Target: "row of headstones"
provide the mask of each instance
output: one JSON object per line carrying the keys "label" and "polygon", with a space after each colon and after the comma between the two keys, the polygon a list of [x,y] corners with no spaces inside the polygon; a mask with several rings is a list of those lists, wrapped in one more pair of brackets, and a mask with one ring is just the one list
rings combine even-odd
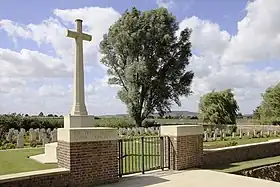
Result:
{"label": "row of headstones", "polygon": [[124,135],[131,136],[143,135],[147,134],[152,135],[158,135],[159,133],[159,127],[150,127],[146,128],[142,127],[135,127],[131,128],[120,128],[119,127],[118,132],[120,136]]}
{"label": "row of headstones", "polygon": [[237,134],[241,139],[244,135],[244,134],[248,136],[246,137],[264,137],[264,135],[269,136],[267,137],[274,136],[278,136],[278,132],[276,130],[272,131],[269,130],[264,132],[265,131],[260,130],[258,134],[254,128],[253,132],[248,131],[245,133],[244,133],[241,128],[237,133],[233,132],[232,133],[228,132],[227,133],[223,130],[215,129],[215,131],[212,131],[210,134],[209,131],[210,130],[204,131],[204,141],[206,141],[213,140],[213,141],[217,140],[217,138],[218,136],[222,138],[224,138],[228,137],[227,134],[231,134],[230,136],[231,138],[235,138]]}
{"label": "row of headstones", "polygon": [[24,137],[28,132],[29,136],[29,140],[30,142],[37,141],[42,142],[43,146],[44,145],[51,142],[56,142],[57,140],[57,129],[53,129],[52,131],[49,127],[47,130],[43,129],[36,128],[38,129],[33,129],[31,128],[27,133],[22,127],[19,132],[17,129],[13,129],[9,129],[6,139],[8,142],[12,142],[16,139],[18,149],[19,148],[23,148],[24,146]]}

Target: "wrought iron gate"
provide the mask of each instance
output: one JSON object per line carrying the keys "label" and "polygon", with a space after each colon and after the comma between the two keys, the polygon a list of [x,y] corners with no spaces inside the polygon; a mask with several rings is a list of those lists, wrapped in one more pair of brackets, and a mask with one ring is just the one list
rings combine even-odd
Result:
{"label": "wrought iron gate", "polygon": [[144,137],[141,137],[121,139],[119,141],[119,176],[136,173],[142,172],[143,174],[147,171],[169,168],[170,170],[170,144],[169,137],[157,136],[148,136]]}

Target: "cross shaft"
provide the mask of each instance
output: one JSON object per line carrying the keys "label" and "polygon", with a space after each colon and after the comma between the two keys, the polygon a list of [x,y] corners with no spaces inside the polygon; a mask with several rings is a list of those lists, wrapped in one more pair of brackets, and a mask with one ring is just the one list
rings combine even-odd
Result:
{"label": "cross shaft", "polygon": [[78,19],[76,20],[77,26],[77,31],[75,31],[67,30],[67,37],[74,38],[76,43],[75,56],[74,75],[73,104],[71,112],[71,115],[74,115],[87,116],[88,114],[85,104],[85,100],[84,81],[84,75],[83,54],[83,40],[90,41],[91,41],[92,37],[93,36],[83,33],[82,32],[82,20]]}

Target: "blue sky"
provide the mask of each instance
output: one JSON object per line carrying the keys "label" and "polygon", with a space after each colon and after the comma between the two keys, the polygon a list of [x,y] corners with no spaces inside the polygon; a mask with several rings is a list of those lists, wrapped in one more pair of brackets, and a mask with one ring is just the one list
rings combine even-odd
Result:
{"label": "blue sky", "polygon": [[[0,8],[0,18],[12,20],[23,24],[27,24],[31,23],[38,24],[43,20],[49,17],[52,13],[54,9],[73,9],[93,6],[104,7],[112,7],[122,14],[126,9],[130,9],[134,6],[141,10],[147,10],[159,7],[155,1],[149,0],[123,0],[119,1],[113,0],[91,0],[69,1],[65,0],[47,1],[27,0],[29,1],[8,0],[10,1],[3,1]],[[202,19],[206,19],[220,24],[221,28],[226,30],[231,34],[235,34],[237,27],[235,23],[241,19],[244,15],[244,8],[247,3],[247,0],[239,0],[235,1],[227,0],[215,0],[211,1],[207,0],[178,0],[175,5],[170,8],[170,11],[177,17],[178,21],[182,20],[186,17],[189,17],[194,15]],[[10,48],[14,47],[13,42],[9,40],[9,38],[4,37],[5,33],[1,32],[1,47],[5,47]],[[25,48],[25,47],[32,48],[36,48],[31,44],[26,44],[25,42],[21,42],[20,47]]]}
{"label": "blue sky", "polygon": [[280,45],[280,27],[277,20],[280,4],[280,0],[255,0],[250,3],[246,0],[139,0],[85,0],[75,1],[71,0],[42,1],[34,0],[22,1],[10,0],[3,1],[0,7],[0,62],[4,64],[0,70],[0,95],[4,99],[0,108],[0,113],[11,112],[18,112],[35,113],[39,110],[47,112],[67,113],[71,104],[71,93],[72,75],[71,68],[73,64],[73,43],[71,39],[65,39],[64,30],[74,28],[73,22],[78,16],[82,16],[88,33],[93,35],[93,42],[88,45],[85,55],[86,66],[88,70],[86,74],[87,99],[89,112],[101,114],[122,113],[126,110],[124,105],[115,97],[117,89],[104,84],[106,77],[106,72],[99,62],[98,44],[103,34],[107,32],[109,26],[117,20],[120,14],[134,6],[141,10],[148,10],[167,5],[168,10],[174,14],[180,24],[180,29],[188,27],[194,30],[191,39],[194,55],[191,61],[191,67],[196,75],[193,85],[194,95],[188,98],[182,98],[183,105],[180,109],[176,106],[172,109],[197,111],[197,103],[201,95],[212,89],[224,89],[230,87],[234,89],[242,112],[249,113],[262,101],[260,95],[266,87],[275,84],[280,78],[280,67],[279,63],[280,55],[277,50]]}

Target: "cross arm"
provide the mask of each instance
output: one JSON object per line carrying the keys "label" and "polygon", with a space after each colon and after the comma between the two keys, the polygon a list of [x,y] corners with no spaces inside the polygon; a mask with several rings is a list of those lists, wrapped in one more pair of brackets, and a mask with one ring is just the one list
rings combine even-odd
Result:
{"label": "cross arm", "polygon": [[67,31],[67,37],[74,38],[78,38],[76,37],[81,36],[83,40],[90,41],[92,40],[92,36],[84,33],[79,33],[74,31],[68,30]]}

